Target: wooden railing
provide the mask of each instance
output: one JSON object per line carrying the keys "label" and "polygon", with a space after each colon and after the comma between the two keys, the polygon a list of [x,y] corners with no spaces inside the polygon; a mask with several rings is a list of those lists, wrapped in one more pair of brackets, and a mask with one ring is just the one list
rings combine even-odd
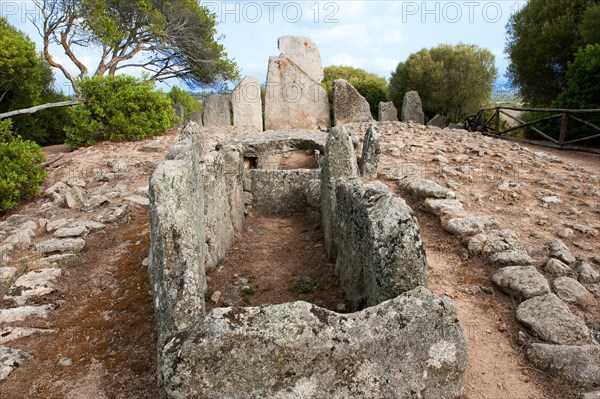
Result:
{"label": "wooden railing", "polygon": [[[589,140],[600,138],[600,127],[581,118],[586,115],[600,114],[600,109],[562,109],[540,108],[502,107],[480,109],[477,115],[470,116],[467,120],[466,125],[467,130],[474,132],[477,131],[487,135],[502,136],[519,129],[528,128],[544,139],[549,141],[561,147],[567,145]],[[599,133],[594,135],[576,139],[568,140],[568,134],[569,118],[589,127]],[[560,132],[558,140],[550,136],[533,125],[555,119],[560,119]],[[553,114],[528,122],[526,122],[518,117],[506,111],[546,113]],[[516,125],[502,130],[500,120],[502,114],[518,123]],[[485,113],[489,111],[494,111],[491,117],[487,118]]]}
{"label": "wooden railing", "polygon": [[86,101],[79,100],[74,101],[68,101],[55,103],[51,103],[35,106],[30,108],[17,110],[4,113],[0,113],[0,119],[2,119],[14,116],[26,114],[32,114],[37,112],[43,110],[61,107],[72,106],[82,104]]}

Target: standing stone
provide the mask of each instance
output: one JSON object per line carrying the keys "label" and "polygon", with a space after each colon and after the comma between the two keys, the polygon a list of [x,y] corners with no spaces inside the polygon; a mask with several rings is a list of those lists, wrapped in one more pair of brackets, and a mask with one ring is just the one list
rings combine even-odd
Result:
{"label": "standing stone", "polygon": [[397,110],[392,101],[388,102],[380,102],[378,106],[379,121],[398,121]]}
{"label": "standing stone", "polygon": [[307,75],[313,80],[319,82],[323,82],[324,76],[319,49],[313,41],[304,37],[298,36],[283,36],[278,39],[278,50],[293,62]]}
{"label": "standing stone", "polygon": [[235,89],[232,94],[231,100],[233,112],[233,125],[238,126],[251,127],[259,131],[263,131],[262,104],[260,83],[257,77],[246,76]]}
{"label": "standing stone", "polygon": [[372,306],[395,297],[419,286],[427,286],[427,261],[418,223],[411,208],[399,197],[390,191],[386,185],[378,181],[365,183],[360,179],[344,179],[336,185],[336,204],[334,220],[337,253],[336,268],[339,272],[340,284],[353,310],[361,309],[365,306]]}
{"label": "standing stone", "polygon": [[205,126],[231,126],[230,96],[227,94],[212,94],[206,98],[204,105],[203,124]]}
{"label": "standing stone", "polygon": [[150,180],[150,226],[151,244],[148,267],[153,290],[159,347],[162,348],[167,339],[174,333],[191,324],[205,313],[205,305],[204,294],[206,290],[205,262],[204,201],[202,154],[202,139],[198,134],[192,137],[192,159],[166,161],[160,164],[154,172]]}
{"label": "standing stone", "polygon": [[376,178],[378,165],[381,153],[380,135],[376,126],[374,125],[370,125],[364,138],[361,160],[360,159],[359,169],[361,176],[366,177]]}
{"label": "standing stone", "polygon": [[427,122],[426,126],[430,126],[437,127],[443,129],[446,127],[446,118],[441,115],[437,115]]}
{"label": "standing stone", "polygon": [[343,79],[338,79],[333,82],[334,125],[336,125],[359,122],[369,122],[373,120],[370,112],[370,108],[368,103],[350,83]]}
{"label": "standing stone", "polygon": [[410,91],[405,94],[402,107],[402,122],[414,122],[423,125],[424,123],[424,114],[422,108],[422,104],[418,92],[414,91]]}
{"label": "standing stone", "polygon": [[278,57],[270,57],[267,77],[265,99],[265,130],[283,130],[301,128],[312,129],[327,128],[331,127],[328,97],[325,89],[320,85],[324,77],[322,67],[320,55],[316,45],[310,39],[294,36],[285,36],[279,39],[279,50],[283,53]]}
{"label": "standing stone", "polygon": [[190,121],[197,123],[199,126],[203,126],[203,124],[202,117],[203,119],[202,112],[200,111],[195,111],[197,112],[192,112],[189,117]]}
{"label": "standing stone", "polygon": [[184,121],[185,111],[183,105],[178,103],[173,103],[172,106],[174,109],[176,114],[179,119],[179,123],[182,123],[186,121]]}
{"label": "standing stone", "polygon": [[335,233],[334,218],[334,213],[336,205],[336,185],[338,179],[345,178],[354,177],[358,175],[358,168],[351,138],[344,127],[335,127],[331,131],[327,139],[324,160],[322,170],[321,194],[323,229],[327,253],[331,260],[336,258],[336,252],[334,238]]}

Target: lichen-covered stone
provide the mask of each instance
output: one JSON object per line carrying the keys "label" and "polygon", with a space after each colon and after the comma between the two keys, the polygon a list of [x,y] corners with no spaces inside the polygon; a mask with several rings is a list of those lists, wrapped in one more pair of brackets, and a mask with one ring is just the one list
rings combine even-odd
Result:
{"label": "lichen-covered stone", "polygon": [[365,177],[376,178],[378,166],[381,154],[381,138],[378,130],[375,125],[370,125],[368,128],[364,139],[361,159],[359,165],[359,169],[361,176]]}
{"label": "lichen-covered stone", "polygon": [[590,342],[590,332],[583,320],[572,313],[566,304],[559,299],[556,295],[550,293],[545,295],[537,296],[521,303],[517,309],[517,319],[529,327],[541,337],[545,342],[563,345],[581,345]]}
{"label": "lichen-covered stone", "polygon": [[568,275],[573,273],[572,269],[567,265],[561,261],[552,257],[545,265],[545,271],[549,274],[555,276],[563,276]]}
{"label": "lichen-covered stone", "polygon": [[324,72],[322,68],[322,64],[319,50],[316,44],[309,38],[301,36],[283,36],[278,39],[278,49],[304,73],[313,80],[319,83],[323,81],[324,77]]}
{"label": "lichen-covered stone", "polygon": [[402,106],[402,114],[401,118],[402,122],[414,122],[424,126],[424,114],[422,108],[422,104],[418,92],[414,91],[410,91],[405,94]]}
{"label": "lichen-covered stone", "polygon": [[570,277],[559,277],[554,280],[553,285],[554,290],[558,297],[562,299],[564,302],[575,303],[585,308],[592,308],[597,305],[597,303],[593,295],[580,283],[576,280]]}
{"label": "lichen-covered stone", "polygon": [[333,92],[334,126],[351,123],[369,122],[373,120],[370,110],[369,104],[349,82],[343,79],[338,79],[333,82],[332,94]]}
{"label": "lichen-covered stone", "polygon": [[463,206],[461,202],[457,200],[453,199],[442,199],[426,198],[423,205],[425,210],[439,217],[441,217],[449,213],[463,210]]}
{"label": "lichen-covered stone", "polygon": [[320,178],[311,180],[307,183],[306,190],[306,199],[309,206],[315,210],[320,211],[321,207],[321,182]]}
{"label": "lichen-covered stone", "polygon": [[380,102],[378,105],[378,119],[380,122],[385,121],[398,121],[398,115],[397,110],[392,101],[388,102]]}
{"label": "lichen-covered stone", "polygon": [[550,244],[550,256],[559,260],[569,265],[575,262],[577,260],[574,256],[563,241],[559,239],[555,239]]}
{"label": "lichen-covered stone", "polygon": [[230,94],[211,94],[204,100],[203,117],[203,126],[231,126],[231,115]]}
{"label": "lichen-covered stone", "polygon": [[533,260],[525,250],[509,250],[507,251],[503,251],[492,253],[489,259],[492,263],[501,266],[526,265],[529,265],[533,263]]}
{"label": "lichen-covered stone", "polygon": [[534,364],[536,368],[546,371],[551,375],[564,380],[575,386],[588,386],[600,384],[600,346],[596,345],[571,346],[565,345],[552,345],[535,343],[530,346],[527,352],[528,359]]}
{"label": "lichen-covered stone", "polygon": [[427,122],[426,126],[438,127],[439,128],[444,129],[446,126],[446,117],[445,117],[441,115],[435,115],[434,117]]}
{"label": "lichen-covered stone", "polygon": [[419,286],[427,286],[427,262],[418,224],[411,208],[399,197],[391,192],[384,184],[379,182],[365,183],[358,179],[338,182],[336,193],[335,224],[335,239],[338,252],[336,268],[339,272],[341,286],[354,309],[375,305]]}
{"label": "lichen-covered stone", "polygon": [[[231,203],[228,199],[237,197],[236,193],[232,192],[233,188],[227,185],[226,164],[222,151],[212,151],[202,157],[202,178],[204,186],[204,219],[205,223],[204,236],[206,243],[205,259],[204,263],[207,270],[217,266],[220,261],[224,259],[233,241],[235,233],[233,218],[235,213],[243,212],[244,206],[242,200]],[[234,168],[236,162],[241,163],[241,160],[230,158]],[[241,182],[235,187],[241,191]],[[239,192],[237,196],[241,196]]]}
{"label": "lichen-covered stone", "polygon": [[470,216],[450,219],[446,221],[442,220],[442,225],[445,230],[461,238],[466,238],[483,232],[487,230],[491,230],[499,227],[498,221],[492,217],[488,216],[478,216],[468,215]]}
{"label": "lichen-covered stone", "polygon": [[317,169],[273,170],[252,169],[246,172],[246,179],[250,182],[250,186],[248,190],[253,196],[252,207],[256,210],[270,214],[278,214],[280,215],[302,213],[306,210],[308,204],[307,202],[306,191],[309,181],[320,178],[321,171]]}
{"label": "lichen-covered stone", "polygon": [[239,126],[250,127],[261,133],[263,129],[262,106],[261,91],[259,79],[251,76],[246,76],[233,91],[231,97],[233,116],[233,126]]}
{"label": "lichen-covered stone", "polygon": [[252,308],[217,308],[193,326],[177,335],[162,348],[159,368],[164,377],[165,398],[282,398],[297,399],[323,397],[338,398],[394,398],[451,399],[460,395],[467,361],[467,347],[455,307],[447,298],[440,299],[424,288],[419,288],[384,303],[357,313],[345,315],[335,313],[305,302],[298,302]]}
{"label": "lichen-covered stone", "polygon": [[[306,58],[305,63],[311,67],[303,66],[283,54],[278,57],[270,57],[268,67],[265,97],[265,113],[264,118],[265,130],[277,130],[303,128],[308,129],[318,129],[322,127],[329,128],[331,124],[327,91],[320,85],[321,81],[314,79],[315,75],[312,70],[321,68],[320,60],[315,57]],[[306,41],[311,48],[315,43]],[[288,54],[293,52],[288,49]],[[298,57],[293,56],[298,62]]]}
{"label": "lichen-covered stone", "polygon": [[0,346],[0,381],[4,380],[17,368],[24,363],[33,357],[28,353],[17,349],[12,349],[4,346]]}
{"label": "lichen-covered stone", "polygon": [[59,252],[78,252],[82,250],[85,246],[85,240],[78,238],[69,238],[59,239],[54,238],[39,242],[35,247],[38,251],[43,254],[49,254]]}
{"label": "lichen-covered stone", "polygon": [[149,257],[149,270],[155,301],[157,325],[159,343],[171,334],[191,324],[205,312],[204,293],[206,289],[204,258],[204,206],[201,158],[201,152],[192,155],[192,159],[184,160],[166,161],[160,164],[154,172],[150,180],[150,219],[151,245]]}
{"label": "lichen-covered stone", "polygon": [[476,255],[484,254],[490,256],[492,253],[516,250],[525,250],[525,247],[521,243],[517,241],[518,235],[513,230],[507,229],[495,229],[477,234],[469,239],[468,248],[470,253]]}
{"label": "lichen-covered stone", "polygon": [[532,266],[509,266],[502,269],[493,275],[492,279],[497,286],[503,291],[519,300],[527,299],[536,296],[550,293],[550,288],[548,282],[544,276],[538,272],[536,268]]}
{"label": "lichen-covered stone", "polygon": [[46,268],[42,269],[33,270],[21,276],[13,283],[4,299],[7,300],[12,300],[19,306],[25,305],[28,299],[49,294],[56,290],[56,280],[62,273],[61,269],[57,268]]}
{"label": "lichen-covered stone", "polygon": [[575,271],[577,272],[578,276],[578,280],[583,283],[592,284],[600,281],[600,271],[597,270],[587,262],[582,261],[577,263],[575,267]]}
{"label": "lichen-covered stone", "polygon": [[328,135],[322,169],[321,180],[321,200],[322,224],[327,253],[330,259],[335,259],[337,253],[334,235],[335,235],[334,217],[336,208],[336,186],[339,179],[354,177],[358,175],[358,168],[353,146],[351,139],[344,127],[334,127]]}
{"label": "lichen-covered stone", "polygon": [[442,186],[431,180],[418,178],[406,178],[408,179],[403,179],[397,182],[398,186],[409,191],[413,196],[422,201],[428,198],[441,199],[456,199],[456,194],[451,190]]}

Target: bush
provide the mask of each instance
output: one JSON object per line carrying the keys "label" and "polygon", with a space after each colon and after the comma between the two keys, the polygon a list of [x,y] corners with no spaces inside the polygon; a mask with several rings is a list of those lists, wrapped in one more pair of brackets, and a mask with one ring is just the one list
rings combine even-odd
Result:
{"label": "bush", "polygon": [[[569,63],[568,67],[566,87],[552,104],[552,108],[569,109],[600,109],[600,44],[586,46],[577,52],[573,62]],[[567,141],[596,135],[597,131],[574,120],[569,119]],[[552,138],[558,139],[560,134],[560,118],[534,125]],[[600,116],[596,114],[577,114],[576,116],[600,127]],[[531,113],[523,119],[530,121],[549,115],[549,113]],[[529,128],[525,132],[526,137],[534,139],[541,139],[538,135]]]}
{"label": "bush", "polygon": [[169,97],[166,93],[154,90],[154,81],[142,80],[129,76],[120,75],[114,76],[85,78],[79,82],[79,93],[86,101],[84,106],[75,108],[70,111],[70,115],[73,119],[73,124],[66,129],[67,138],[66,142],[69,147],[74,148],[93,144],[97,140],[129,141],[147,138],[164,132],[173,126],[177,119]]}
{"label": "bush", "polygon": [[193,97],[190,93],[174,85],[169,93],[169,96],[174,104],[181,104],[184,109],[184,120],[188,120],[191,113],[193,112],[202,111],[202,106],[197,99]]}
{"label": "bush", "polygon": [[405,62],[399,63],[396,69],[392,74],[389,86],[392,99],[397,108],[401,109],[405,93],[413,90],[418,91],[426,117],[432,117],[436,114],[444,115],[456,122],[461,122],[468,116],[476,113],[490,102],[493,85],[497,75],[497,71],[494,65],[495,57],[489,50],[473,45],[460,43],[454,46],[443,44],[430,49],[423,49],[410,55]]}
{"label": "bush", "polygon": [[20,201],[30,199],[39,194],[39,189],[46,176],[45,172],[41,168],[41,164],[44,162],[45,158],[40,146],[31,141],[21,139],[19,136],[15,136],[11,131],[11,123],[8,121],[0,121],[0,214],[4,213],[16,206]]}

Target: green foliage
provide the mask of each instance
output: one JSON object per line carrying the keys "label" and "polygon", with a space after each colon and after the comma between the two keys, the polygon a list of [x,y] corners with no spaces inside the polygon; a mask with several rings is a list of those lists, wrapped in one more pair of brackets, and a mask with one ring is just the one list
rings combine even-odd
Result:
{"label": "green foliage", "polygon": [[581,44],[583,45],[600,43],[600,3],[588,6],[583,14],[581,22],[579,25],[579,29],[581,36]]}
{"label": "green foliage", "polygon": [[0,121],[0,214],[6,212],[16,206],[20,201],[30,199],[39,194],[39,189],[46,176],[45,172],[40,168],[45,159],[44,155],[40,147],[32,141],[23,140],[19,136],[15,136],[11,131],[11,125],[10,121]]}
{"label": "green foliage", "polygon": [[38,102],[42,92],[52,80],[52,74],[35,50],[35,44],[24,34],[9,24],[4,17],[0,17],[0,112],[9,110],[18,109]]}
{"label": "green foliage", "polygon": [[530,0],[521,10],[512,16],[507,26],[507,35],[506,51],[511,61],[508,70],[508,76],[514,86],[518,87],[525,101],[535,106],[548,106],[566,86],[568,63],[572,61],[575,53],[581,45],[588,44],[583,40],[592,40],[598,37],[598,13],[599,0]]}
{"label": "green foliage", "polygon": [[[567,84],[565,89],[558,97],[555,101],[552,106],[558,108],[581,109],[600,109],[600,43],[589,45],[581,49],[576,53],[574,61],[568,65],[567,80]],[[568,127],[568,140],[577,138],[586,137],[598,134],[598,132],[586,126],[582,125],[576,121],[570,120]],[[577,115],[582,118],[600,127],[600,116],[596,115]]]}
{"label": "green foliage", "polygon": [[174,85],[169,93],[169,96],[174,104],[181,104],[184,108],[184,120],[189,120],[189,115],[193,112],[202,111],[202,106],[199,101],[195,98],[188,92]]}
{"label": "green foliage", "polygon": [[[26,36],[7,23],[4,19],[0,17],[0,113],[34,106],[45,103],[64,101],[71,99],[55,91],[52,86],[54,80],[51,67],[41,55],[36,54],[34,43]],[[64,142],[64,128],[69,122],[66,109],[54,109],[39,112],[35,114],[16,116],[12,118],[12,130],[24,139],[34,141],[41,145],[57,144]]]}
{"label": "green foliage", "polygon": [[455,121],[462,121],[467,116],[475,113],[490,102],[493,85],[497,75],[497,71],[494,65],[495,59],[491,51],[476,46],[462,43],[454,46],[444,44],[430,49],[423,49],[416,53],[410,55],[406,61],[399,63],[390,80],[390,94],[397,108],[400,109],[406,92],[414,90],[418,92],[422,102],[424,111],[429,118],[437,114],[444,115]]}
{"label": "green foliage", "polygon": [[374,118],[378,118],[378,106],[379,102],[389,101],[389,91],[386,79],[373,73],[366,72],[365,70],[348,66],[330,66],[323,69],[325,77],[322,84],[327,91],[331,109],[333,106],[333,101],[332,88],[334,80],[339,79],[344,79],[354,86],[357,91],[366,99],[369,104],[371,112]]}
{"label": "green foliage", "polygon": [[93,144],[98,139],[106,139],[115,141],[144,139],[164,132],[174,125],[177,118],[171,104],[169,96],[164,92],[154,90],[154,82],[146,80],[140,80],[130,76],[120,75],[116,76],[85,78],[79,82],[80,95],[87,100],[84,106],[75,107],[69,111],[74,124],[67,129],[67,144],[72,148]]}
{"label": "green foliage", "polygon": [[573,62],[569,64],[567,75],[567,84],[565,89],[558,97],[552,106],[560,108],[582,109],[589,108],[600,108],[600,43],[589,45],[579,50],[576,54]]}

